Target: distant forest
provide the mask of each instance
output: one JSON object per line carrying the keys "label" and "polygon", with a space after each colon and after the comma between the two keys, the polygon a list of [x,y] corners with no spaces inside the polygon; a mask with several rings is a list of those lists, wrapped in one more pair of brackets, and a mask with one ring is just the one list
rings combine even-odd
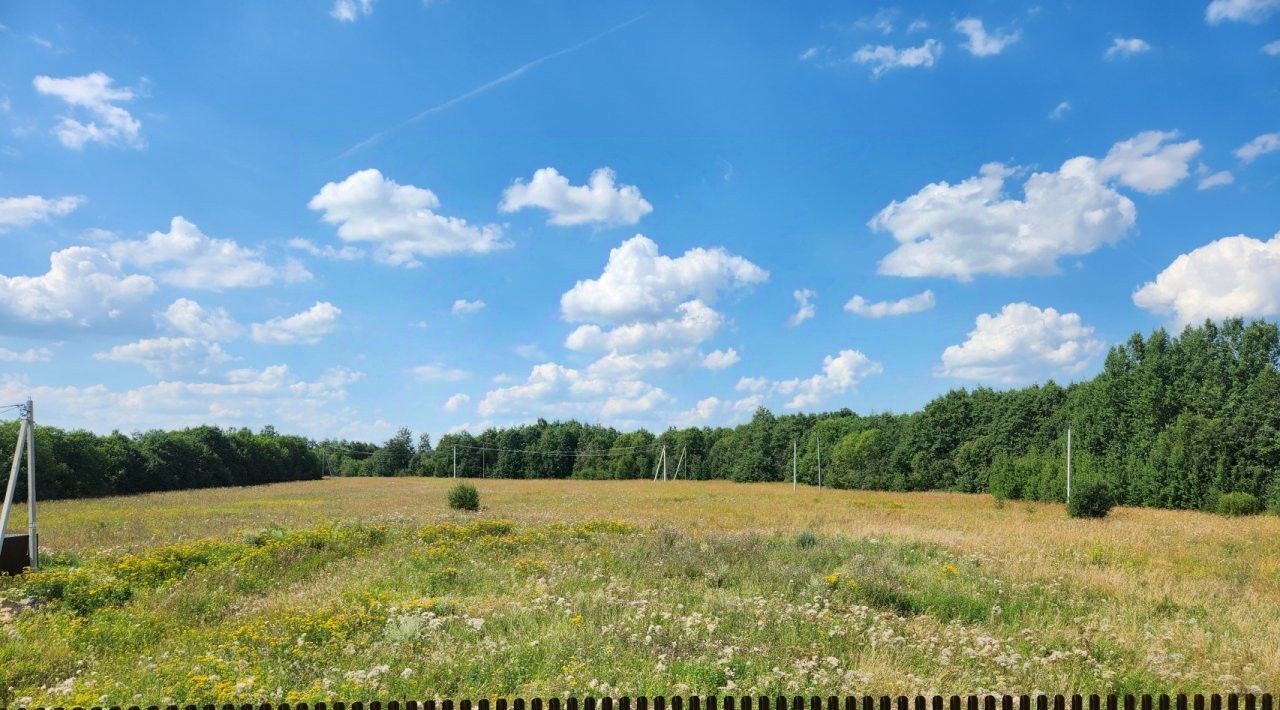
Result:
{"label": "distant forest", "polygon": [[[1065,495],[1065,453],[1068,422],[1073,428],[1073,472],[1076,477],[1106,479],[1122,504],[1177,508],[1209,508],[1223,492],[1247,492],[1280,507],[1280,331],[1272,322],[1229,320],[1185,329],[1178,337],[1158,329],[1145,338],[1139,333],[1109,351],[1102,372],[1090,380],[1065,387],[1052,383],[1008,390],[957,389],[933,399],[919,413],[859,415],[847,409],[827,413],[776,415],[762,408],[740,426],[626,432],[577,422],[548,422],[443,436],[436,444],[405,429],[383,444],[339,440],[313,441],[274,433],[201,427],[179,431],[104,436],[40,426],[37,439],[41,497],[74,497],[317,478],[323,474],[347,476],[452,476],[455,456],[458,475],[472,477],[617,479],[652,477],[659,452],[666,446],[669,471],[691,479],[723,478],[738,481],[790,481],[794,443],[800,482],[816,484],[821,454],[823,485],[842,488],[987,492],[1006,498],[1061,500]],[[0,425],[0,446],[16,437],[16,424]]]}
{"label": "distant forest", "polygon": [[602,479],[652,477],[662,446],[673,474],[683,451],[682,478],[745,481],[790,481],[794,443],[798,450],[798,477],[802,483],[816,484],[821,455],[823,485],[840,488],[989,492],[1005,498],[1064,499],[1067,423],[1073,428],[1073,475],[1107,480],[1122,504],[1177,508],[1209,508],[1221,493],[1243,491],[1280,505],[1280,330],[1271,322],[1231,320],[1187,328],[1176,338],[1161,328],[1145,338],[1139,333],[1109,351],[1101,374],[1065,388],[1054,383],[1007,390],[957,389],[933,399],[919,413],[859,415],[847,409],[827,413],[777,415],[759,408],[749,422],[735,427],[671,428],[657,435],[644,430],[629,432],[575,422],[548,422],[443,436],[434,447],[425,435],[416,442],[406,429],[381,446],[330,440],[317,445],[334,475],[453,475],[455,454],[458,475],[473,477]]}

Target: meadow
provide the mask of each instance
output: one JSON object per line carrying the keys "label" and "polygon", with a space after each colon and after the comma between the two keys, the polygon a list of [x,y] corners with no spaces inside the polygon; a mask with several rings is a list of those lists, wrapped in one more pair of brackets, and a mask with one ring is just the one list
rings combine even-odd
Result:
{"label": "meadow", "polygon": [[1196,512],[1117,507],[1106,520],[1071,520],[1056,503],[998,503],[988,495],[821,490],[778,483],[482,480],[480,513],[451,512],[444,500],[453,480],[423,478],[337,479],[48,503],[40,508],[46,563],[39,573],[0,581],[0,705],[82,705],[662,693],[721,694],[1256,691],[1280,686],[1280,517],[1227,518]]}

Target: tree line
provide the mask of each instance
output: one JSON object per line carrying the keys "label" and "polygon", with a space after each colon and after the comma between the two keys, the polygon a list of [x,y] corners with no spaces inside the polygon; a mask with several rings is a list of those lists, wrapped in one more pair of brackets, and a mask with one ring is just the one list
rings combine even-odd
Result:
{"label": "tree line", "polygon": [[[841,488],[986,492],[1011,499],[1062,500],[1065,495],[1066,429],[1073,431],[1073,473],[1080,479],[1106,480],[1122,504],[1180,508],[1208,508],[1224,493],[1245,492],[1280,507],[1280,331],[1274,323],[1231,320],[1188,328],[1176,337],[1161,329],[1111,348],[1101,372],[1091,379],[1064,387],[1053,382],[1014,389],[955,389],[931,400],[919,412],[859,414],[847,409],[823,413],[777,415],[761,407],[748,422],[732,427],[672,427],[660,433],[629,431],[573,421],[537,423],[444,435],[435,443],[404,428],[384,444],[336,439],[317,441],[274,433],[207,427],[106,436],[39,426],[37,437],[41,497],[76,497],[341,476],[459,476],[476,477],[614,479],[651,477],[664,446],[671,474],[679,465],[681,478],[745,481],[790,481],[794,464],[799,481]],[[0,445],[16,438],[16,423],[0,425]]]}
{"label": "tree line", "polygon": [[[116,432],[104,436],[83,430],[66,431],[56,427],[36,425],[36,489],[38,499],[77,498],[223,486],[236,486],[321,478],[322,468],[314,443],[304,437],[278,434],[271,426],[255,433],[247,429],[223,429],[207,425],[174,431],[151,431],[129,435]],[[0,480],[7,482],[19,425],[18,421],[0,422],[0,446],[7,450],[1,459],[5,465]],[[18,477],[16,500],[26,500],[26,475]]]}
{"label": "tree line", "polygon": [[642,430],[630,432],[575,421],[546,422],[445,435],[435,444],[404,429],[381,447],[345,441],[322,441],[318,447],[334,475],[454,475],[474,477],[615,479],[651,477],[663,446],[672,472],[682,455],[681,476],[696,479],[722,478],[738,481],[789,481],[794,467],[801,482],[831,487],[909,491],[930,490],[989,492],[1001,497],[1061,501],[1066,491],[1066,434],[1069,425],[1073,435],[1073,473],[1079,480],[1106,480],[1121,504],[1177,508],[1209,508],[1222,493],[1246,492],[1280,507],[1280,331],[1274,323],[1233,319],[1189,328],[1176,337],[1161,328],[1144,337],[1138,333],[1109,350],[1102,371],[1092,379],[1063,387],[1054,382],[1013,389],[956,389],[939,396],[914,413],[857,414],[848,409],[825,413],[776,415],[763,407],[741,426],[672,428],[658,434]]}

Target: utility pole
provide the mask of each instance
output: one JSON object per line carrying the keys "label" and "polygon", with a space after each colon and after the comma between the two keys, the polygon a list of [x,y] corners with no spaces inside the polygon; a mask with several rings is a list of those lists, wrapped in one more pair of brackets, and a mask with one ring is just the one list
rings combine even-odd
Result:
{"label": "utility pole", "polygon": [[1067,503],[1070,504],[1072,483],[1072,430],[1069,424],[1067,435],[1067,460],[1066,464],[1067,480]]}
{"label": "utility pole", "polygon": [[664,444],[662,451],[662,466],[663,480],[665,481],[669,480],[668,477],[668,469],[667,448]]}
{"label": "utility pole", "polygon": [[793,491],[797,490],[797,477],[798,455],[798,443],[793,439]]}
{"label": "utility pole", "polygon": [[817,442],[817,459],[818,481],[818,486],[820,490],[822,487],[822,477],[821,454],[821,439],[819,435]]}
{"label": "utility pole", "polygon": [[23,452],[25,445],[27,460],[28,554],[30,568],[35,571],[38,567],[38,545],[36,515],[34,413],[32,400],[28,399],[24,407],[8,481],[0,514],[0,545],[2,545],[9,519]]}
{"label": "utility pole", "polygon": [[26,404],[27,444],[27,475],[29,550],[30,561],[32,570],[38,569],[38,544],[36,514],[36,500],[35,485],[36,465],[33,402],[29,397]]}

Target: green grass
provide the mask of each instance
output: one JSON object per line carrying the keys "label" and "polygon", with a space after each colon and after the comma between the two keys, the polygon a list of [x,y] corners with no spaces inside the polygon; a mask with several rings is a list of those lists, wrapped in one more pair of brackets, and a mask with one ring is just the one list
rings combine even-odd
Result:
{"label": "green grass", "polygon": [[[732,694],[968,692],[1246,690],[1275,686],[1277,660],[1272,645],[1245,642],[1273,627],[1248,628],[1214,590],[1233,589],[1236,614],[1274,608],[1274,586],[1267,567],[1249,561],[1270,551],[1225,528],[1189,526],[1212,553],[1201,559],[1182,550],[1192,542],[1170,538],[1181,518],[1149,517],[1133,528],[1109,529],[1129,511],[1090,524],[1019,508],[998,509],[976,497],[902,496],[886,501],[838,491],[810,506],[801,524],[772,527],[740,519],[716,526],[699,524],[740,510],[742,499],[708,517],[708,506],[728,505],[723,495],[741,495],[771,521],[796,501],[781,489],[689,483],[680,487],[689,503],[659,503],[690,514],[657,516],[644,504],[670,490],[636,485],[482,482],[482,494],[496,507],[477,516],[448,513],[442,496],[422,496],[416,516],[383,507],[379,515],[340,515],[277,520],[275,525],[206,536],[151,530],[152,543],[126,530],[56,551],[38,574],[0,581],[0,598],[30,600],[19,612],[0,612],[0,704],[85,705],[304,701],[549,694]],[[60,515],[83,522],[124,503],[113,499],[48,505],[56,541]],[[596,496],[619,498],[644,514],[601,516]],[[579,515],[545,504],[552,495],[578,496]],[[1196,567],[1238,570],[1236,580],[1192,573]],[[1003,539],[956,534],[970,527],[1009,532]],[[1067,547],[1060,524],[1088,539]],[[263,512],[275,498],[273,489],[257,489]],[[334,510],[350,484],[333,482]],[[252,511],[252,489],[234,507]],[[359,490],[372,494],[381,481],[364,481]],[[167,526],[183,526],[181,515],[164,516]]]}

